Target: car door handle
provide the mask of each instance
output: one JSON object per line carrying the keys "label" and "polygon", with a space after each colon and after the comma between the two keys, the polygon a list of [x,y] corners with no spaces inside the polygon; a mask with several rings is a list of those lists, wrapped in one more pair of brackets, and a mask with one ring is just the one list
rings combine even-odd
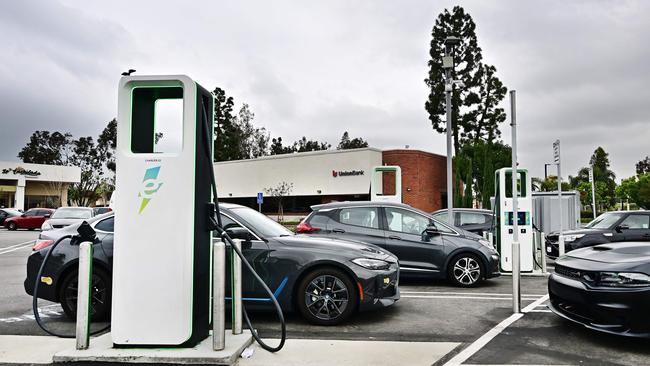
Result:
{"label": "car door handle", "polygon": [[401,237],[393,235],[392,235],[387,238],[391,239],[396,240],[401,240]]}
{"label": "car door handle", "polygon": [[345,230],[336,228],[332,230],[334,233],[345,233]]}

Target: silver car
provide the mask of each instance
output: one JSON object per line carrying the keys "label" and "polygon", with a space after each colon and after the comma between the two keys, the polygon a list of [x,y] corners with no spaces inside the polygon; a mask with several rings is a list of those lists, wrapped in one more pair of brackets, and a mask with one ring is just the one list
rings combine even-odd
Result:
{"label": "silver car", "polygon": [[60,207],[51,216],[51,217],[42,224],[41,229],[43,231],[58,229],[92,218],[94,214],[93,208],[85,207]]}

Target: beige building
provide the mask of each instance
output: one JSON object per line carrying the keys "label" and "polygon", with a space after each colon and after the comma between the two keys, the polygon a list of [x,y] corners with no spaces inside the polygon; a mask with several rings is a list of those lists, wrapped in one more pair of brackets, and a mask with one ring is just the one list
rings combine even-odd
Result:
{"label": "beige building", "polygon": [[55,208],[67,205],[67,191],[70,184],[79,182],[81,172],[79,167],[61,166],[0,161],[0,207],[11,207],[25,210],[34,207],[42,207]]}

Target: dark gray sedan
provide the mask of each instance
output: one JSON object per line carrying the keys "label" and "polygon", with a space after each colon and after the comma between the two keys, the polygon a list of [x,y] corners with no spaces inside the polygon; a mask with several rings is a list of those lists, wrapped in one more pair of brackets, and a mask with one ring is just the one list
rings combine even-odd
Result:
{"label": "dark gray sedan", "polygon": [[431,215],[404,204],[381,202],[357,202],[343,202],[312,206],[313,211],[297,228],[297,232],[307,234],[351,240],[374,244],[395,254],[399,260],[401,273],[407,275],[422,275],[437,278],[446,278],[457,286],[466,287],[475,286],[484,279],[500,275],[498,268],[499,255],[489,242],[477,235],[435,220]]}

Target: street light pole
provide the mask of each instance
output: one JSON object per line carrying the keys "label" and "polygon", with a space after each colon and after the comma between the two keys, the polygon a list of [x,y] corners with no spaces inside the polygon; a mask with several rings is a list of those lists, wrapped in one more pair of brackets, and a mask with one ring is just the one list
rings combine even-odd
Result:
{"label": "street light pole", "polygon": [[[512,219],[513,226],[512,259],[513,313],[519,313],[521,309],[520,280],[520,250],[518,220],[518,198],[519,194],[518,181],[519,176],[517,162],[517,152],[516,97],[516,90],[510,90],[511,114],[512,150],[512,171],[511,175],[512,179],[512,202],[513,206]],[[522,179],[520,184],[522,188],[525,183]]]}
{"label": "street light pole", "polygon": [[452,113],[452,104],[451,100],[454,82],[452,72],[454,65],[453,57],[451,54],[454,46],[460,43],[460,39],[451,35],[444,40],[445,50],[445,54],[443,58],[443,69],[445,69],[445,82],[446,104],[446,128],[447,150],[447,167],[446,171],[447,179],[447,210],[448,222],[454,226],[453,209],[452,158],[453,157],[452,142],[452,132],[453,128]]}

